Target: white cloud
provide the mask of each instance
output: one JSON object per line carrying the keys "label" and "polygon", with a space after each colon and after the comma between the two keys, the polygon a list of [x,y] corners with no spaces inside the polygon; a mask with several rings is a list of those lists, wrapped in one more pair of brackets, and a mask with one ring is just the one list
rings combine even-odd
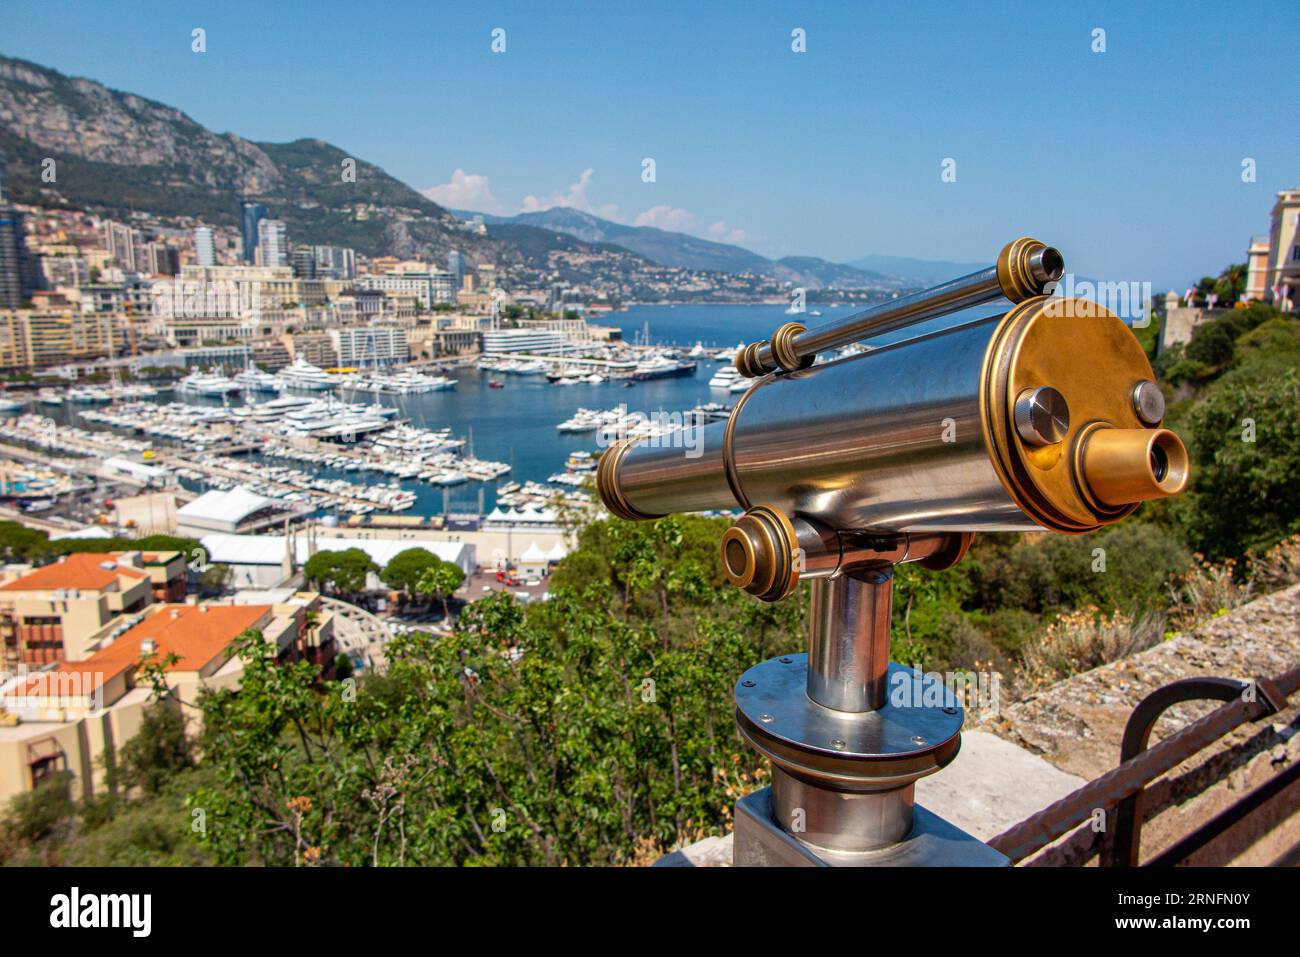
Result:
{"label": "white cloud", "polygon": [[725,221],[721,220],[710,225],[707,231],[709,238],[719,242],[734,243],[744,243],[750,239],[749,234],[742,229],[730,227]]}
{"label": "white cloud", "polygon": [[503,208],[491,191],[489,180],[486,175],[469,174],[460,168],[456,168],[449,183],[431,187],[422,191],[423,195],[444,207],[496,214],[504,212]]}
{"label": "white cloud", "polygon": [[525,196],[522,202],[521,212],[534,212],[556,207],[565,207],[572,208],[611,220],[617,220],[619,216],[619,207],[613,203],[593,207],[588,196],[588,187],[594,174],[594,169],[588,167],[580,175],[578,181],[569,185],[566,190],[541,197],[532,195]]}
{"label": "white cloud", "polygon": [[695,225],[695,217],[687,210],[660,203],[635,216],[634,226],[648,226],[678,232],[687,232],[693,229]]}

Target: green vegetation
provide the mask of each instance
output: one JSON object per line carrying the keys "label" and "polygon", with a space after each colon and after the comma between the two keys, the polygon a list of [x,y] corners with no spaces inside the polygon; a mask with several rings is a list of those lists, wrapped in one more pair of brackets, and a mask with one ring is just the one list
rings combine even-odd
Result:
{"label": "green vegetation", "polygon": [[379,566],[373,562],[364,550],[355,547],[339,551],[322,551],[310,557],[303,568],[305,577],[322,589],[345,595],[354,595],[364,590],[368,573],[381,571]]}
{"label": "green vegetation", "polygon": [[412,547],[396,554],[381,572],[380,578],[383,583],[395,591],[404,593],[408,596],[416,594],[419,583],[424,575],[442,564],[441,560],[429,550],[419,547]]}
{"label": "green vegetation", "polygon": [[76,552],[99,553],[126,551],[143,551],[154,552],[179,551],[188,562],[206,563],[206,553],[198,539],[162,534],[149,535],[138,539],[115,537],[100,539],[72,539],[50,540],[47,532],[30,528],[13,521],[0,521],[0,556],[7,562],[20,563],[40,563],[58,556]]}

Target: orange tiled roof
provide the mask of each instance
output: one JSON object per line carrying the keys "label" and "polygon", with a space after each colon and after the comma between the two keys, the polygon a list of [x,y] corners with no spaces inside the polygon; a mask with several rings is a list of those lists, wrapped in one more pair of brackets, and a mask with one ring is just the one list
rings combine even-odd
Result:
{"label": "orange tiled roof", "polygon": [[52,671],[32,675],[10,694],[34,697],[61,696],[61,681],[80,674],[84,683],[76,689],[78,693],[87,694],[121,672],[134,667],[141,658],[141,641],[152,638],[156,646],[155,656],[161,659],[174,653],[178,659],[165,667],[165,671],[198,671],[221,655],[237,636],[257,623],[274,606],[268,605],[208,605],[205,610],[198,606],[182,604],[155,605],[158,610],[86,660],[78,662],[62,662]]}
{"label": "orange tiled roof", "polygon": [[[48,591],[60,589],[102,590],[114,584],[120,576],[136,579],[146,578],[148,573],[132,566],[117,564],[111,556],[98,553],[72,553],[60,560],[36,569],[26,575],[0,586],[0,590],[11,591]],[[112,563],[114,567],[105,569],[105,563]]]}
{"label": "orange tiled roof", "polygon": [[164,669],[170,671],[197,671],[221,655],[233,640],[244,631],[254,626],[274,606],[268,605],[208,605],[204,607],[184,604],[163,604],[116,640],[90,657],[84,664],[120,662],[135,663],[140,659],[142,640],[154,639],[158,658],[174,653],[178,660]]}
{"label": "orange tiled roof", "polygon": [[[71,692],[79,694],[90,694],[110,679],[131,667],[131,663],[126,661],[99,661],[88,660],[80,662],[61,662],[57,668],[49,672],[42,672],[30,675],[21,686],[16,686],[9,695],[40,698],[51,697],[62,697]],[[71,679],[75,675],[79,675],[80,679]]]}

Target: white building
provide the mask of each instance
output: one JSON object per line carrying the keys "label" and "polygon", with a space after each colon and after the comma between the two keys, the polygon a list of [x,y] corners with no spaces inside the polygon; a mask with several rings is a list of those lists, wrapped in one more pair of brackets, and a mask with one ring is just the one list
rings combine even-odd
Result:
{"label": "white building", "polygon": [[1300,189],[1289,189],[1279,192],[1271,214],[1268,261],[1265,284],[1268,297],[1277,308],[1293,312],[1300,304]]}
{"label": "white building", "polygon": [[567,337],[561,332],[526,329],[485,330],[482,334],[482,348],[484,353],[520,353],[554,354],[569,350]]}
{"label": "white building", "polygon": [[202,266],[216,266],[216,255],[214,237],[210,227],[197,227],[194,231],[194,235],[197,265]]}
{"label": "white building", "polygon": [[360,326],[329,330],[329,335],[334,345],[339,365],[346,367],[368,368],[407,363],[411,357],[405,329],[385,326]]}
{"label": "white building", "polygon": [[437,303],[454,303],[456,300],[452,273],[432,270],[425,272],[409,272],[359,276],[355,282],[359,288],[414,296],[423,308],[428,309]]}
{"label": "white building", "polygon": [[255,256],[259,265],[271,267],[283,267],[289,265],[289,255],[286,224],[280,219],[263,219],[258,222],[258,243]]}
{"label": "white building", "polygon": [[310,506],[304,509],[284,500],[261,496],[240,485],[226,491],[211,490],[177,510],[177,534],[196,537],[213,532],[232,533],[247,532],[281,523],[285,520],[311,511]]}

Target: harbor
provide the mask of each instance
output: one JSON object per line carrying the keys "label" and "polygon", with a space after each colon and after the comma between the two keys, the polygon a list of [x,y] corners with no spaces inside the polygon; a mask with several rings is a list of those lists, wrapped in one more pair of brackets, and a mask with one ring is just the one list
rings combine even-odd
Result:
{"label": "harbor", "polygon": [[[618,438],[663,435],[724,419],[734,401],[731,368],[734,345],[639,343],[584,348],[583,355],[479,355],[439,364],[366,370],[317,368],[301,359],[273,374],[260,369],[196,369],[170,382],[48,385],[29,390],[7,389],[0,441],[13,450],[59,459],[70,474],[80,470],[147,489],[173,488],[181,504],[209,491],[239,489],[283,503],[296,520],[310,520],[329,528],[402,528],[407,532],[476,529],[516,512],[588,508],[598,453]],[[19,505],[25,511],[41,511],[58,498],[29,495]]]}

